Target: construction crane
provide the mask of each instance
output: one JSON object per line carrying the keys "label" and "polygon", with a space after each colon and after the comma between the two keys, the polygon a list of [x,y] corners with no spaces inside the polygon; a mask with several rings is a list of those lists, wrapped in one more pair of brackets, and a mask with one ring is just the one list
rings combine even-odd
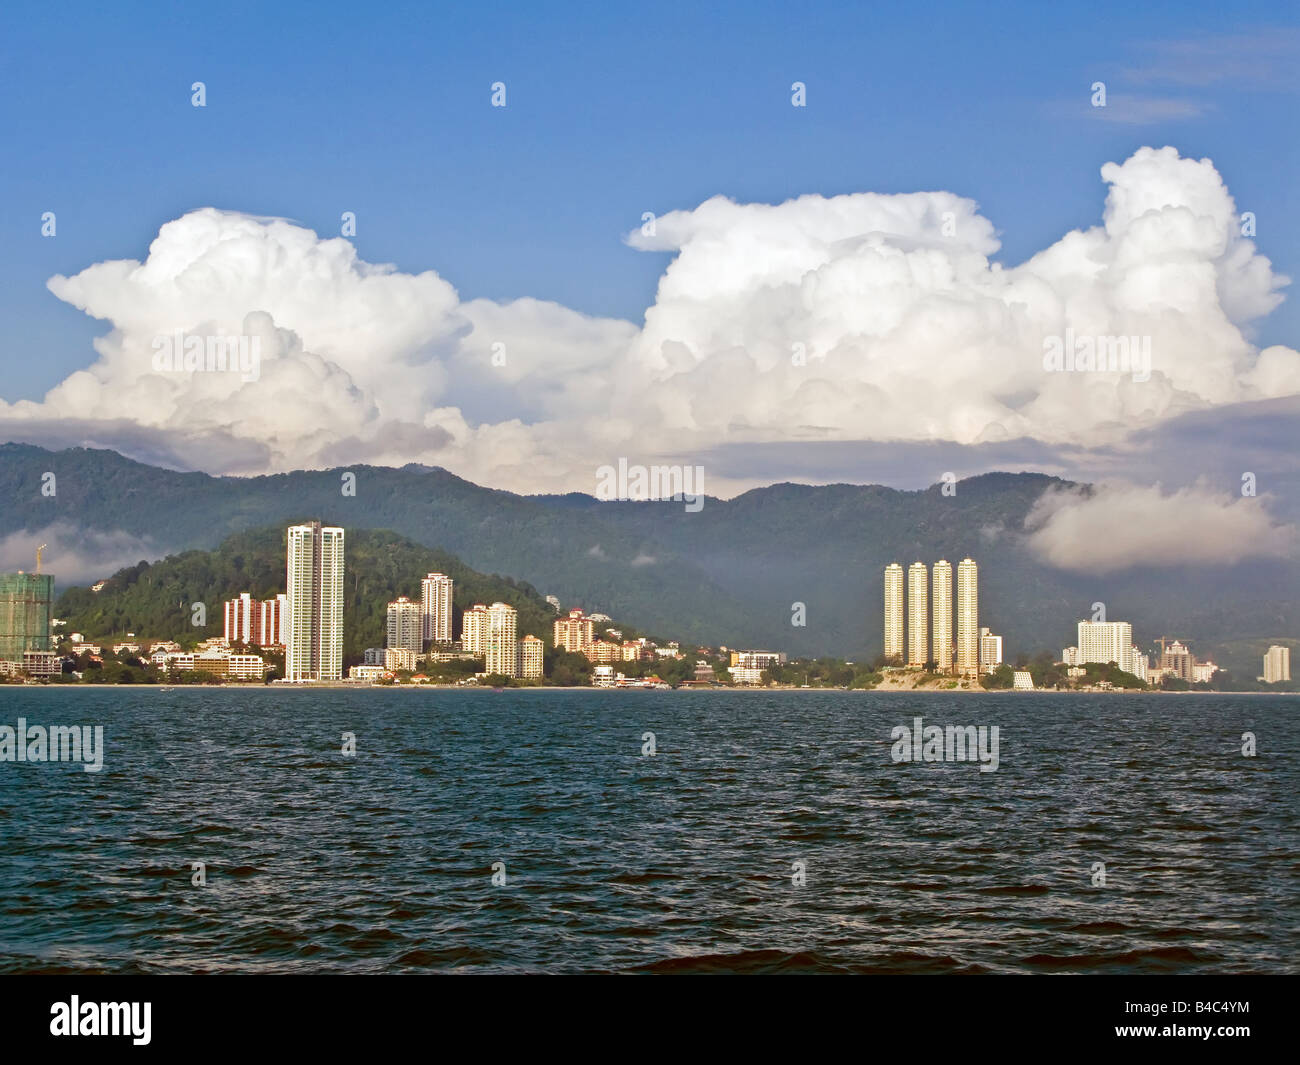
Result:
{"label": "construction crane", "polygon": [[36,574],[40,575],[41,571],[42,553],[47,547],[47,544],[41,544],[36,551]]}

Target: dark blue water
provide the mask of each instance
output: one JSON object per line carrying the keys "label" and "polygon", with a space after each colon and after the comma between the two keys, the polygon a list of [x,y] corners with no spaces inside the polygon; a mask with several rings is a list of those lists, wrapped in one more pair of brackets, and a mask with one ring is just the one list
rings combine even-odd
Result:
{"label": "dark blue water", "polygon": [[[78,972],[317,971],[1298,972],[1300,699],[1262,696],[483,691],[69,690],[0,687],[0,724],[104,724],[106,767],[97,775],[68,764],[0,764],[0,970]],[[974,763],[893,763],[889,730],[921,714],[927,724],[1000,725],[999,770],[982,774]],[[356,733],[356,757],[340,754],[342,732]],[[1257,735],[1257,757],[1241,755],[1244,731]],[[207,886],[191,885],[194,861],[206,862]],[[657,755],[642,756],[643,732],[655,732]],[[793,862],[806,862],[806,885],[791,883]],[[505,862],[505,886],[493,885],[493,862]],[[1106,886],[1092,886],[1096,862],[1105,863]]]}

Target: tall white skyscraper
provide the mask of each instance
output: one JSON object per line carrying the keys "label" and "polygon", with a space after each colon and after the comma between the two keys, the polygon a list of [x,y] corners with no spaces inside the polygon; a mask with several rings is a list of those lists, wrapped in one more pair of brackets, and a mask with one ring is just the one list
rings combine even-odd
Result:
{"label": "tall white skyscraper", "polygon": [[891,563],[884,570],[884,654],[888,657],[902,659],[904,652],[904,574],[901,565],[897,563]]}
{"label": "tall white skyscraper", "polygon": [[907,665],[922,666],[928,661],[928,580],[927,567],[919,561],[909,567],[908,573],[907,604],[908,625],[907,640]]}
{"label": "tall white skyscraper", "polygon": [[932,658],[936,663],[936,670],[941,673],[951,673],[953,662],[953,631],[952,566],[945,559],[934,563],[932,571]]}
{"label": "tall white skyscraper", "polygon": [[421,581],[422,638],[425,643],[451,643],[452,637],[453,579],[441,573],[430,573]]}
{"label": "tall white skyscraper", "polygon": [[421,605],[405,597],[401,597],[389,603],[387,609],[387,636],[386,647],[390,649],[406,649],[418,654],[422,653],[423,647]]}
{"label": "tall white skyscraper", "polygon": [[978,566],[969,556],[958,563],[957,578],[957,669],[963,675],[978,675],[980,668],[980,646],[978,618]]}
{"label": "tall white skyscraper", "polygon": [[517,634],[517,612],[513,607],[501,602],[495,602],[487,610],[487,624],[485,654],[485,672],[500,674],[507,677],[519,677],[519,652]]}
{"label": "tall white skyscraper", "polygon": [[342,679],[344,571],[344,529],[312,522],[287,528],[287,569],[286,678],[291,681],[312,680],[337,680]]}

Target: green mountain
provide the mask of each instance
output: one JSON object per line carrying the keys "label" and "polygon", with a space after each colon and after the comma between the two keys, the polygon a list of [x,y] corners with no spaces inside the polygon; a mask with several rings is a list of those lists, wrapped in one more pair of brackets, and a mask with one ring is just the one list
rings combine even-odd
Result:
{"label": "green mountain", "polygon": [[[67,622],[64,632],[81,632],[94,639],[128,633],[187,641],[222,634],[224,601],[247,591],[256,599],[271,598],[285,588],[285,527],[275,525],[233,535],[214,550],[193,550],[121,569],[97,593],[84,586],[69,589],[58,598],[55,615]],[[454,578],[454,638],[460,637],[461,611],[474,603],[504,601],[518,609],[519,635],[530,634],[549,640],[554,612],[533,587],[513,579],[481,574],[448,553],[424,547],[387,530],[347,530],[345,548],[344,663],[359,661],[365,648],[385,645],[387,603],[402,594],[419,601],[420,579],[428,572],[442,572]],[[192,625],[194,603],[204,603],[207,625]]]}
{"label": "green mountain", "polygon": [[[881,651],[883,566],[970,556],[980,563],[980,621],[1002,635],[1008,657],[1074,644],[1076,623],[1102,601],[1110,618],[1130,620],[1144,647],[1162,635],[1187,639],[1202,657],[1228,641],[1281,639],[1300,633],[1300,560],[1249,562],[1229,567],[1140,567],[1105,575],[1069,572],[1047,565],[1027,547],[1024,519],[1046,488],[1069,483],[1034,473],[992,473],[958,482],[954,496],[940,490],[900,491],[881,486],[776,484],[727,500],[708,498],[699,513],[688,513],[681,502],[601,502],[587,495],[525,496],[480,487],[438,468],[361,466],[246,478],[218,477],[149,467],[106,450],[59,450],[0,444],[0,539],[18,559],[47,541],[47,567],[61,587],[69,583],[63,563],[123,544],[110,565],[78,577],[91,579],[132,560],[195,548],[212,548],[234,533],[315,516],[349,530],[389,529],[425,547],[451,553],[479,572],[507,574],[571,605],[602,611],[647,631],[704,643],[867,658]],[[345,472],[356,475],[356,496],[341,494]],[[56,474],[56,494],[42,495],[43,473]],[[412,594],[412,583],[393,589]]]}

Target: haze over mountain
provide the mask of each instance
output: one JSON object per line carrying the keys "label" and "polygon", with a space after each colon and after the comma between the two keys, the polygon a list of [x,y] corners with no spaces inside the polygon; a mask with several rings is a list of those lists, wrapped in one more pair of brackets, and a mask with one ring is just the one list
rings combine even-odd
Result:
{"label": "haze over mountain", "polygon": [[[1074,622],[1104,602],[1109,619],[1131,620],[1144,646],[1162,634],[1193,640],[1202,654],[1231,639],[1288,637],[1296,631],[1300,584],[1293,528],[1279,521],[1261,498],[1234,498],[1208,488],[1164,495],[1145,489],[1093,489],[1037,474],[994,473],[910,493],[880,486],[777,484],[722,501],[709,496],[697,514],[680,502],[603,502],[586,495],[524,496],[477,486],[440,469],[360,467],[243,478],[176,472],[143,465],[106,450],[0,445],[0,566],[30,569],[37,544],[46,543],[45,566],[61,589],[111,574],[121,566],[193,548],[212,548],[234,532],[315,516],[348,528],[390,529],[424,546],[450,552],[478,571],[509,576],[569,604],[606,612],[648,631],[715,644],[764,646],[789,652],[873,656],[881,649],[882,568],[890,562],[976,559],[980,566],[980,622],[1005,636],[1008,655],[1074,643]],[[343,495],[344,473],[356,474],[356,496]],[[803,603],[806,625],[792,625],[796,603]],[[54,496],[41,493],[53,472]],[[411,595],[421,574],[411,573]]]}

